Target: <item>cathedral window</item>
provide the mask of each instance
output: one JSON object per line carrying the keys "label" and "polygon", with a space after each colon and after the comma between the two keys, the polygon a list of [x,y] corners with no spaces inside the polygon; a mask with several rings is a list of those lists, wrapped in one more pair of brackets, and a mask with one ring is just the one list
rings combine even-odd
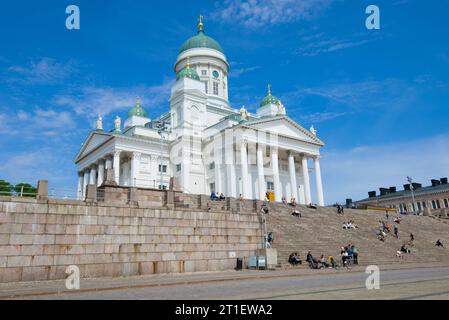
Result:
{"label": "cathedral window", "polygon": [[165,173],[167,172],[167,165],[161,165],[163,166],[159,165],[158,171],[161,172],[161,166],[162,168],[162,172]]}
{"label": "cathedral window", "polygon": [[202,70],[201,72],[202,76],[206,76],[207,74],[207,70]]}
{"label": "cathedral window", "polygon": [[213,93],[214,95],[218,95],[219,93],[219,87],[217,82],[214,82],[213,85]]}
{"label": "cathedral window", "polygon": [[176,171],[179,172],[181,171],[181,164],[177,164],[176,167]]}
{"label": "cathedral window", "polygon": [[208,83],[206,80],[205,85],[205,93],[208,94]]}

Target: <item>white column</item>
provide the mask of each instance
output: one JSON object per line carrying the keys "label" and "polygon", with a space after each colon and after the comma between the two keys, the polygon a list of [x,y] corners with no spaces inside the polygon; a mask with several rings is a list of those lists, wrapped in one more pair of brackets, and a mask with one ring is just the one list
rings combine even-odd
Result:
{"label": "white column", "polygon": [[105,164],[104,160],[99,160],[98,167],[98,175],[97,186],[99,187],[103,184],[105,175]]}
{"label": "white column", "polygon": [[83,183],[84,177],[82,172],[79,172],[78,175],[78,181],[77,194],[77,198],[78,200],[82,200],[83,194],[83,189],[84,181]]}
{"label": "white column", "polygon": [[105,169],[108,170],[106,169],[111,169],[112,167],[112,157],[108,156],[106,159],[105,164]]}
{"label": "white column", "polygon": [[216,161],[215,164],[214,172],[215,182],[215,191],[220,193],[224,192],[222,184],[221,173],[221,165],[219,161]]}
{"label": "white column", "polygon": [[296,174],[295,167],[294,156],[292,152],[290,152],[288,156],[289,166],[290,180],[291,180],[290,184],[291,188],[291,194],[293,198],[295,198],[296,201],[298,201],[297,187]]}
{"label": "white column", "polygon": [[278,150],[272,147],[271,152],[271,157],[273,176],[274,183],[275,201],[277,202],[281,202],[282,200],[281,188],[280,181],[279,173],[278,154]]}
{"label": "white column", "polygon": [[82,198],[84,201],[86,194],[86,189],[89,182],[89,172],[91,172],[87,169],[85,169],[84,174],[83,183]]}
{"label": "white column", "polygon": [[120,157],[121,151],[116,151],[113,156],[113,165],[115,182],[116,182],[118,186],[120,183]]}
{"label": "white column", "polygon": [[259,191],[259,198],[260,200],[264,200],[266,191],[266,186],[264,170],[263,157],[263,146],[262,144],[258,144],[257,151],[257,165],[258,171]]}
{"label": "white column", "polygon": [[316,185],[317,191],[318,205],[320,206],[324,206],[324,199],[322,183],[321,173],[319,157],[315,157],[314,160],[315,171]]}
{"label": "white column", "polygon": [[96,185],[96,170],[95,166],[92,166],[90,170],[90,179],[89,184],[94,185]]}
{"label": "white column", "polygon": [[246,200],[249,196],[248,188],[249,189],[250,188],[248,176],[248,164],[247,145],[247,141],[241,141],[240,150],[241,162],[242,182],[242,195]]}
{"label": "white column", "polygon": [[131,163],[131,172],[130,174],[131,186],[137,186],[138,182],[138,177],[139,169],[140,165],[141,153],[134,153],[132,154]]}
{"label": "white column", "polygon": [[225,154],[226,174],[226,186],[227,192],[226,197],[232,197],[236,198],[236,187],[237,189],[236,175],[234,155],[234,145],[233,140],[234,138],[233,133],[230,129],[225,132],[225,151],[224,149]]}
{"label": "white column", "polygon": [[310,185],[310,181],[308,167],[307,159],[306,155],[303,155],[302,158],[302,169],[304,181],[305,196],[305,200],[307,205],[311,204],[311,198]]}

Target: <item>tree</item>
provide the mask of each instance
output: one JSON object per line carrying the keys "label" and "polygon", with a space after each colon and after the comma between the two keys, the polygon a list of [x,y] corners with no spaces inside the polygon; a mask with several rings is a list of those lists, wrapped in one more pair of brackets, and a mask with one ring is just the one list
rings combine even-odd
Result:
{"label": "tree", "polygon": [[0,196],[9,196],[11,195],[13,190],[13,186],[8,182],[4,180],[0,180]]}
{"label": "tree", "polygon": [[31,185],[26,183],[21,183],[14,186],[13,189],[15,191],[16,195],[26,197],[35,197],[37,193],[37,189]]}

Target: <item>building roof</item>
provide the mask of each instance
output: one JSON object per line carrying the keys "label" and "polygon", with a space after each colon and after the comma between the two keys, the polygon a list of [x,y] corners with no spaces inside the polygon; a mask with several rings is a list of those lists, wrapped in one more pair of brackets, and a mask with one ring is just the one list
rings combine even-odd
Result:
{"label": "building roof", "polygon": [[[411,191],[409,190],[400,190],[402,191],[398,191],[384,195],[377,195],[376,197],[366,198],[362,200],[356,201],[359,202],[369,202],[381,200],[386,200],[404,197],[411,197]],[[414,195],[417,196],[433,193],[449,192],[449,184],[439,184],[441,185],[433,186],[429,186],[417,189],[414,190]]]}
{"label": "building roof", "polygon": [[208,36],[206,36],[203,30],[199,30],[197,35],[194,36],[190,38],[186,41],[184,43],[181,47],[179,51],[179,53],[181,53],[190,49],[197,48],[207,48],[216,50],[224,54],[224,50],[218,42],[212,38]]}
{"label": "building roof", "polygon": [[137,98],[136,106],[131,109],[128,114],[129,119],[130,118],[133,116],[148,117],[148,116],[145,110],[141,107],[140,102],[140,98]]}

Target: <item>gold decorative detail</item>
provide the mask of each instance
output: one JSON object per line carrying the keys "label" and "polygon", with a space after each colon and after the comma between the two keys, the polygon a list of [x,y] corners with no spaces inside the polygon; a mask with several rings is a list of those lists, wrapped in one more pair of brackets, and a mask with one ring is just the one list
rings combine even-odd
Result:
{"label": "gold decorative detail", "polygon": [[141,105],[141,101],[140,97],[137,97],[136,106],[138,109],[139,109]]}
{"label": "gold decorative detail", "polygon": [[203,17],[204,16],[200,15],[198,20],[199,22],[199,26],[198,24],[199,31],[202,31],[204,26],[203,21]]}
{"label": "gold decorative detail", "polygon": [[268,84],[268,96],[271,96],[271,84]]}
{"label": "gold decorative detail", "polygon": [[187,69],[190,69],[190,57],[187,57]]}

